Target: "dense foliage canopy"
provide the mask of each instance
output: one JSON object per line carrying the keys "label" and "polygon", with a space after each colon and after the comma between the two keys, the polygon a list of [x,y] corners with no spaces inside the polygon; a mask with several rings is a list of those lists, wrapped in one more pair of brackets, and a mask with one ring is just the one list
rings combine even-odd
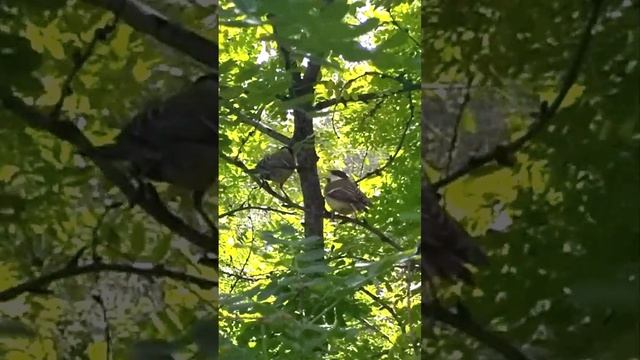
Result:
{"label": "dense foliage canopy", "polygon": [[[214,19],[211,0],[190,4],[147,1],[148,8],[132,2],[64,1],[3,1],[0,5],[0,137],[2,144],[0,158],[0,357],[4,359],[161,359],[170,355],[211,357],[217,353],[216,334],[217,277],[212,268],[198,263],[206,250],[215,250],[215,240],[204,233],[206,229],[193,211],[188,194],[158,184],[162,203],[141,199],[130,209],[127,202],[136,203],[135,188],[121,168],[113,164],[79,155],[90,145],[108,144],[131,117],[187,86],[194,78],[217,67]],[[210,213],[215,209],[211,197],[205,202]]]}
{"label": "dense foliage canopy", "polygon": [[[221,128],[220,206],[221,300],[222,358],[288,359],[315,358],[314,351],[325,352],[328,359],[409,358],[418,351],[419,292],[408,288],[419,281],[416,271],[408,273],[403,261],[414,252],[419,236],[419,165],[420,74],[419,3],[384,1],[380,2],[312,1],[248,1],[225,4],[220,13]],[[334,217],[326,212],[321,190],[331,169],[347,171],[373,203],[368,213]],[[299,158],[297,171],[283,186],[284,193],[274,183],[265,183],[249,171],[265,156],[287,145],[291,145]]]}
{"label": "dense foliage canopy", "polygon": [[[410,359],[420,357],[431,359],[638,359],[640,192],[639,14],[637,2],[626,0],[511,1],[287,0],[98,0],[4,0],[0,8],[0,359]],[[155,182],[158,198],[143,191],[126,166],[90,155],[91,145],[109,144],[134,115],[154,116],[167,100],[205,74],[219,80],[219,183],[205,197],[205,209],[221,230],[215,236],[195,211],[190,191]],[[439,205],[488,253],[489,265],[470,268],[474,282],[466,284],[435,278],[422,289],[416,247],[420,239],[420,182],[425,175],[441,196]],[[370,211],[347,215],[330,212],[324,200],[325,179],[333,168],[347,172],[371,201]],[[254,169],[263,157],[289,145],[297,157],[295,171],[282,187],[260,178]]]}
{"label": "dense foliage canopy", "polygon": [[[433,147],[424,154],[430,176],[442,190],[449,211],[463,223],[489,253],[491,265],[476,272],[476,285],[467,288],[442,286],[440,300],[453,307],[459,299],[459,323],[441,317],[425,335],[430,356],[441,359],[496,359],[496,348],[509,358],[554,359],[633,359],[638,355],[638,270],[639,240],[638,101],[639,18],[637,6],[628,1],[466,2],[424,1],[423,6],[423,87],[430,106],[425,106],[425,145]],[[505,343],[523,351],[505,350]]]}

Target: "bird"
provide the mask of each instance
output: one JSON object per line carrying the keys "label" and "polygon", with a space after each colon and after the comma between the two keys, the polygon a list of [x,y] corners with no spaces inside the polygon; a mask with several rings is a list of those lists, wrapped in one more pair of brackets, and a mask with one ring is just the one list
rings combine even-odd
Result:
{"label": "bird", "polygon": [[428,180],[423,178],[421,186],[422,196],[421,200],[422,204],[421,219],[422,223],[421,234],[421,240],[418,251],[422,256],[422,263],[423,277],[429,282],[435,277],[450,280],[461,280],[467,283],[472,283],[471,271],[466,267],[467,264],[478,266],[486,265],[489,261],[486,253],[475,243],[467,232],[443,207],[436,191]]}
{"label": "bird", "polygon": [[296,167],[296,161],[293,149],[289,146],[283,146],[277,151],[273,153],[265,155],[250,172],[258,175],[261,179],[270,181],[278,185],[279,188],[284,194],[283,185],[293,173]]}
{"label": "bird", "polygon": [[202,76],[189,86],[159,103],[149,106],[135,115],[132,119],[120,132],[113,143],[91,148],[83,152],[86,155],[126,163],[129,173],[140,183],[139,190],[144,190],[141,179],[163,182],[178,186],[193,192],[194,207],[213,231],[217,232],[216,227],[202,209],[202,199],[206,191],[217,181],[218,171],[218,83],[216,74]]}
{"label": "bird", "polygon": [[324,191],[325,200],[331,209],[337,212],[345,215],[360,211],[366,211],[371,204],[369,199],[366,196],[359,188],[357,184],[344,172],[340,170],[330,170],[329,181],[326,185]]}

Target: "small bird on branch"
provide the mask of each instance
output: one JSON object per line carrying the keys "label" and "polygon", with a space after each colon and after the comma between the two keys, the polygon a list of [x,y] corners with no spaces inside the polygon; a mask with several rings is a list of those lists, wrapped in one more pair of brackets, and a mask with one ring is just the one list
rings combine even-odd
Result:
{"label": "small bird on branch", "polygon": [[293,173],[296,167],[296,161],[293,149],[289,146],[285,146],[273,153],[265,155],[251,171],[259,176],[261,179],[270,181],[278,185],[282,193],[286,195],[283,188],[284,183],[286,182]]}
{"label": "small bird on branch", "polygon": [[359,211],[366,211],[371,204],[369,199],[366,196],[359,188],[357,184],[344,172],[339,170],[330,170],[329,181],[325,187],[324,191],[325,199],[330,208],[335,211],[342,214],[350,214]]}
{"label": "small bird on branch", "polygon": [[217,181],[218,171],[218,83],[216,75],[205,75],[183,90],[156,105],[151,106],[139,113],[121,130],[114,143],[96,147],[86,151],[86,155],[103,158],[126,163],[129,173],[138,181],[140,193],[143,197],[150,184],[144,184],[141,179],[147,179],[171,184],[192,191],[194,207],[213,231],[217,233],[217,228],[205,213],[202,207],[202,199],[206,191]]}

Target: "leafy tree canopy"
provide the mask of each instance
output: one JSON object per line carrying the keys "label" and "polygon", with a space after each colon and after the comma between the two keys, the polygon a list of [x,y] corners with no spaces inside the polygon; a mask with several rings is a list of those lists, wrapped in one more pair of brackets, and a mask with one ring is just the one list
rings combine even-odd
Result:
{"label": "leafy tree canopy", "polygon": [[[319,1],[242,1],[224,5],[220,12],[221,131],[220,204],[221,301],[222,357],[266,359],[313,358],[314,351],[325,352],[328,358],[373,358],[406,359],[416,354],[419,292],[408,293],[407,276],[414,285],[419,278],[406,272],[405,260],[414,253],[419,233],[419,125],[420,113],[419,82],[420,76],[419,3],[392,1],[373,2]],[[318,191],[332,168],[348,172],[374,204],[368,213],[331,218]],[[298,169],[282,188],[262,181],[250,172],[264,155],[278,151],[283,145],[291,145],[298,156]],[[309,92],[304,82],[317,68],[319,72]],[[312,124],[313,136],[307,131]]]}
{"label": "leafy tree canopy", "polygon": [[[198,262],[206,250],[214,250],[214,241],[205,233],[187,198],[162,184],[157,186],[163,202],[141,201],[134,208],[126,208],[136,189],[120,167],[79,155],[91,145],[110,143],[121,127],[151,104],[157,104],[190,83],[196,76],[213,71],[217,61],[211,49],[217,49],[214,32],[215,22],[211,0],[188,4],[147,1],[145,7],[130,1],[59,1],[4,1],[0,7],[0,74],[0,136],[3,146],[0,155],[0,315],[1,338],[0,355],[3,359],[92,359],[123,358],[158,359],[177,354],[212,358],[216,351],[216,339],[206,334],[216,333],[216,272]],[[215,209],[211,201],[206,202],[209,210]]]}
{"label": "leafy tree canopy", "polygon": [[[629,359],[637,357],[638,295],[638,139],[638,7],[627,1],[558,1],[530,3],[495,1],[473,2],[423,1],[423,77],[425,96],[432,101],[431,109],[425,109],[425,122],[442,131],[425,130],[427,144],[445,146],[439,164],[426,153],[427,171],[443,192],[447,207],[489,252],[492,264],[476,273],[476,286],[468,288],[442,286],[440,294],[445,304],[461,295],[468,314],[457,330],[471,334],[470,338],[437,321],[427,336],[427,350],[437,359],[494,359],[498,341],[474,336],[472,324],[481,323],[533,359]],[[459,137],[455,147],[448,148],[454,132]],[[438,126],[443,117],[458,123]]]}

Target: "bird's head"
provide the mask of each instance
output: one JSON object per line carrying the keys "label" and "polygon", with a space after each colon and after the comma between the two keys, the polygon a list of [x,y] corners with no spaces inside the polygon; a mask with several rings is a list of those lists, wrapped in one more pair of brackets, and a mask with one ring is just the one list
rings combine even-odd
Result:
{"label": "bird's head", "polygon": [[343,179],[349,179],[348,175],[344,172],[340,170],[330,170],[329,175],[329,181],[331,181],[331,182]]}

